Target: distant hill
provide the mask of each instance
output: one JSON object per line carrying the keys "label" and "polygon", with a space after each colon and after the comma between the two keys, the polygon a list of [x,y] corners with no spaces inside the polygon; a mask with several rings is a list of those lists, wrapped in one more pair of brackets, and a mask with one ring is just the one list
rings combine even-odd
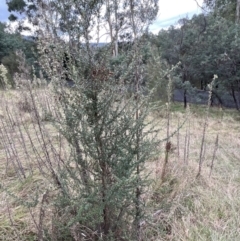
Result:
{"label": "distant hill", "polygon": [[[31,41],[36,41],[37,38],[33,36],[26,35],[22,35],[22,37],[24,40]],[[96,47],[103,47],[107,45],[108,43],[101,42],[99,43],[91,43],[90,42],[91,46]]]}

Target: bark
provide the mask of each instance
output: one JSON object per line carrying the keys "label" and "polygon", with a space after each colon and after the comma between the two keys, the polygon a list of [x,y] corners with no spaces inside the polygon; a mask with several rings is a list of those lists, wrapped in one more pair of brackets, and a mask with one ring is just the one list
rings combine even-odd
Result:
{"label": "bark", "polygon": [[118,33],[119,29],[117,28],[119,28],[118,23],[118,14],[117,16],[118,3],[115,1],[114,11],[115,15],[115,23],[116,21],[115,26],[115,55],[117,58],[118,54]]}
{"label": "bark", "polygon": [[[212,91],[212,95],[213,93],[212,97],[212,99],[214,95],[215,96],[219,102],[220,106],[223,107],[223,102],[219,95],[214,91]],[[213,99],[212,101],[212,106],[213,104]]]}
{"label": "bark", "polygon": [[187,90],[184,90],[184,108],[187,108]]}
{"label": "bark", "polygon": [[236,108],[239,112],[239,108],[238,104],[235,93],[233,86],[232,85],[231,91],[232,89],[232,94]]}
{"label": "bark", "polygon": [[240,0],[237,0],[236,9],[236,24],[239,24],[240,22]]}
{"label": "bark", "polygon": [[[183,85],[187,80],[187,75],[185,66],[183,66],[182,69],[183,73],[182,71],[182,79]],[[188,90],[184,89],[184,108],[187,108],[187,91]]]}
{"label": "bark", "polygon": [[98,92],[94,89],[97,87],[93,85],[91,100],[92,100],[92,110],[91,116],[92,114],[92,119],[90,124],[93,125],[96,144],[97,146],[97,152],[99,165],[101,169],[101,182],[102,188],[101,192],[103,208],[102,212],[103,224],[103,231],[105,235],[108,235],[111,227],[111,210],[109,206],[107,198],[108,186],[111,186],[111,174],[109,170],[108,166],[106,162],[104,152],[103,141],[101,136],[101,132],[99,130],[99,113]]}
{"label": "bark", "polygon": [[[106,1],[107,20],[109,27],[111,42],[112,43],[114,44],[113,49],[113,56],[116,57],[118,56],[118,36],[119,32],[118,19],[118,4],[117,0],[115,0],[114,5],[114,13],[115,23],[112,22],[110,7],[110,3],[109,0]],[[115,24],[115,28],[114,26]]]}

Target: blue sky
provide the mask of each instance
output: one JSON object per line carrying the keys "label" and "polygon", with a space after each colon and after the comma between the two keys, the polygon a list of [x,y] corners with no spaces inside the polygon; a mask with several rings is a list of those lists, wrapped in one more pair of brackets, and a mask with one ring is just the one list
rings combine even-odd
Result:
{"label": "blue sky", "polygon": [[9,14],[8,9],[6,4],[6,0],[0,0],[0,21],[3,22],[7,21]]}
{"label": "blue sky", "polygon": [[[159,0],[159,13],[157,18],[151,26],[150,29],[153,33],[158,33],[159,29],[166,28],[172,25],[176,24],[179,19],[188,16],[190,19],[194,14],[202,12],[201,11],[194,0]],[[7,0],[0,0],[0,20],[1,22],[9,20],[8,19],[9,13],[7,8],[6,1]],[[200,5],[201,5],[203,0],[197,0]]]}

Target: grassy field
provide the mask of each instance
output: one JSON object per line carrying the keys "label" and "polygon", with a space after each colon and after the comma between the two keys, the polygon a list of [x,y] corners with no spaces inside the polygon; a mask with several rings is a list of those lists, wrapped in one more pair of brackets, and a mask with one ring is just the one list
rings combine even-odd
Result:
{"label": "grassy field", "polygon": [[[159,180],[159,175],[162,171],[163,156],[149,167],[156,171],[155,184],[155,189],[151,190],[149,204],[157,209],[161,210],[160,214],[156,222],[157,228],[159,223],[163,226],[162,230],[166,229],[164,233],[159,233],[155,240],[240,240],[240,234],[239,202],[240,192],[240,164],[239,153],[240,155],[239,113],[233,110],[210,109],[209,118],[205,124],[205,108],[201,106],[192,106],[190,112],[189,118],[184,125],[171,139],[173,147],[172,153],[170,154],[166,177],[164,181]],[[172,133],[185,118],[182,107],[178,104],[173,106],[170,123]],[[204,126],[206,126],[205,133],[202,156],[203,160],[202,169],[200,177],[196,178],[199,168],[200,153],[202,142]],[[216,141],[218,135],[218,143]]]}
{"label": "grassy field", "polygon": [[[147,163],[146,170],[150,171],[153,181],[142,197],[146,204],[146,208],[149,219],[142,221],[142,240],[197,240],[234,241],[240,240],[240,124],[240,114],[234,110],[211,108],[206,119],[206,107],[200,106],[190,106],[186,112],[181,105],[176,103],[171,105],[169,119],[165,108],[160,108],[159,112],[150,117],[158,119],[162,130],[159,134],[159,138],[164,140],[167,135],[167,128],[169,128],[171,146],[166,163],[165,140],[159,147],[159,156]],[[37,240],[37,230],[36,225],[51,225],[51,200],[44,200],[46,190],[52,189],[52,184],[48,182],[46,166],[44,162],[49,158],[54,161],[58,152],[62,156],[67,156],[67,151],[64,147],[65,143],[61,138],[50,122],[50,113],[55,113],[54,98],[44,89],[30,95],[26,93],[16,91],[2,92],[0,96],[1,100],[0,119],[0,178],[1,182],[0,197],[0,240]],[[41,213],[44,209],[45,223],[41,224]],[[39,116],[34,115],[34,108],[39,108]],[[197,178],[200,159],[202,164],[200,174]],[[38,103],[44,104],[44,108],[38,107]],[[38,201],[38,205],[34,204]]]}

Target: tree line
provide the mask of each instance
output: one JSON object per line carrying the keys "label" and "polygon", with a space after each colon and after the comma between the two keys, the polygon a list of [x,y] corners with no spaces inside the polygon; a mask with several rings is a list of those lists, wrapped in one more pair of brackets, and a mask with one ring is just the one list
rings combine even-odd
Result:
{"label": "tree line", "polygon": [[[38,66],[36,62],[37,58],[36,43],[34,39],[33,38],[21,35],[20,32],[12,32],[9,28],[6,23],[0,22],[0,64],[3,64],[6,68],[8,72],[7,73],[8,83],[11,87],[15,88],[14,74],[20,71],[18,67],[18,58],[17,53],[18,51],[22,51],[25,55],[26,59],[27,62],[30,67],[34,66],[36,71],[38,70]],[[5,87],[3,83],[1,81],[1,87]]]}
{"label": "tree line", "polygon": [[[239,16],[239,1],[205,0],[203,5],[204,9],[204,13],[198,15],[194,15],[191,19],[186,17],[179,20],[175,26],[171,26],[166,30],[160,30],[158,34],[144,33],[143,39],[147,39],[148,44],[141,50],[144,52],[144,64],[148,66],[148,73],[145,73],[144,84],[151,86],[162,86],[165,81],[164,78],[157,77],[152,67],[154,58],[157,57],[167,64],[161,65],[164,70],[170,66],[177,66],[174,70],[173,74],[175,87],[184,89],[184,104],[186,107],[187,101],[187,93],[190,93],[194,88],[206,90],[214,75],[219,76],[214,82],[213,90],[215,98],[217,98],[219,103],[223,103],[224,94],[230,94],[234,101],[236,108],[239,109],[239,96],[240,88],[239,77],[240,58],[239,54],[240,43],[239,39],[240,29],[238,22]],[[6,26],[1,23],[0,44],[0,61],[6,66],[9,71],[9,77],[12,85],[14,85],[13,76],[17,70],[17,66],[15,52],[19,48],[24,50],[30,65],[36,60],[36,54],[32,54],[36,44],[34,41],[27,41],[21,38],[19,34],[10,34],[6,32]],[[132,48],[132,36],[126,31],[122,33],[120,29],[129,24],[123,10],[114,15],[114,5],[109,5],[105,16],[106,20],[110,27],[110,34],[113,52],[116,58],[112,61],[118,63],[127,61],[125,57],[128,50]],[[27,1],[13,0],[8,2],[9,11],[14,12],[24,12],[32,24],[38,24],[36,20],[37,4],[32,3],[30,5]],[[62,23],[66,20],[60,19],[60,27],[62,32],[67,31],[66,26]],[[17,17],[11,14],[9,19],[16,21]],[[25,29],[25,26],[20,25],[19,31]],[[160,97],[164,90],[158,89]],[[63,59],[64,65],[67,59]]]}
{"label": "tree line", "polygon": [[[240,57],[239,52],[240,44],[240,40],[239,36],[240,32],[240,26],[231,21],[220,16],[217,17],[212,14],[201,14],[199,15],[194,15],[191,19],[185,18],[179,20],[177,27],[172,26],[167,30],[161,30],[157,36],[152,36],[151,40],[158,54],[162,60],[166,61],[169,66],[177,66],[174,72],[174,76],[176,77],[175,85],[179,88],[183,88],[185,90],[185,94],[192,89],[195,88],[203,90],[208,90],[208,85],[212,82],[214,74],[219,77],[214,82],[213,91],[221,104],[223,102],[221,98],[225,93],[231,93],[237,109],[239,109],[239,105],[238,94],[240,90]],[[187,101],[185,98],[185,107]]]}

